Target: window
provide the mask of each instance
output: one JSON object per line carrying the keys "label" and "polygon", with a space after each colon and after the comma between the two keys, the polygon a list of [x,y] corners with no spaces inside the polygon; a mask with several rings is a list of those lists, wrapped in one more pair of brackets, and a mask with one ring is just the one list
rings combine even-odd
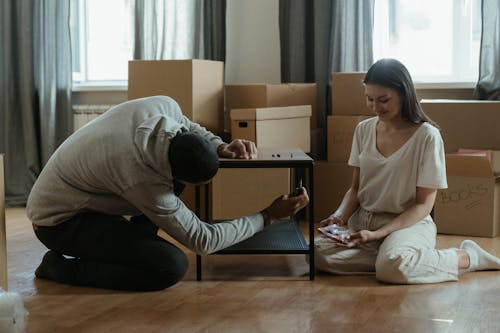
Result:
{"label": "window", "polygon": [[[71,5],[70,26],[73,54],[73,81],[82,84],[90,83],[90,85],[101,84],[105,81],[126,81],[128,77],[128,61],[133,59],[134,25],[134,0],[72,0]],[[143,2],[146,17],[144,43],[152,47],[142,55],[149,59],[161,58],[166,59],[185,59],[192,58],[195,51],[197,38],[194,21],[197,17],[197,13],[201,8],[199,0],[174,0],[158,1],[152,0]],[[199,32],[203,37],[203,31]]]}
{"label": "window", "polygon": [[132,4],[131,0],[77,0],[71,2],[70,26],[72,50],[73,82],[102,81],[118,81],[127,80],[128,66],[128,61],[133,58],[133,53]]}
{"label": "window", "polygon": [[478,77],[479,51],[481,32],[481,0],[422,0],[418,1],[408,0],[375,0],[374,38],[373,43],[375,60],[387,57],[396,58],[405,64],[416,82],[476,82]]}

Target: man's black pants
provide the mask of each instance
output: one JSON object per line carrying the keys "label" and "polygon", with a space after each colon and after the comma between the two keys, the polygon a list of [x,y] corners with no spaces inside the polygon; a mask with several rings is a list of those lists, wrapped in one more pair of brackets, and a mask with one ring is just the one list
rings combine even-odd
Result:
{"label": "man's black pants", "polygon": [[[146,291],[159,290],[169,287],[182,279],[188,267],[188,260],[186,255],[177,247],[157,235],[158,227],[143,215],[134,217],[129,221],[121,216],[109,215],[98,213],[80,213],[70,220],[53,227],[43,227],[35,226],[35,233],[39,240],[53,252],[46,254],[36,273],[40,277],[74,285],[123,290]],[[61,255],[73,257],[67,258]]]}

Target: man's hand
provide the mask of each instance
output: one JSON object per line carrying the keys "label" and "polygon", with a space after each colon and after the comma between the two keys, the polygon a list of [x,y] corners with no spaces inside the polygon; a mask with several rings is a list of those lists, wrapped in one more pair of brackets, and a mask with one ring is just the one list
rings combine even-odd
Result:
{"label": "man's hand", "polygon": [[223,144],[218,147],[218,153],[219,157],[227,158],[244,159],[252,159],[257,157],[257,149],[255,143],[251,141],[247,140],[239,139],[235,139],[229,144]]}
{"label": "man's hand", "polygon": [[265,209],[265,214],[264,215],[267,220],[265,223],[267,225],[272,223],[279,219],[295,215],[299,211],[306,206],[309,202],[309,198],[306,190],[304,187],[300,187],[298,195],[294,196],[284,195],[274,200],[270,206]]}

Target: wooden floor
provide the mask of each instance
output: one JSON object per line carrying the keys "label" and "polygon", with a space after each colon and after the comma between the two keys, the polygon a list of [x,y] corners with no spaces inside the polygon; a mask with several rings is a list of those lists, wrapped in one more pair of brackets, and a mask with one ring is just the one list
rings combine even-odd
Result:
{"label": "wooden floor", "polygon": [[[21,293],[28,312],[28,333],[91,332],[119,333],[134,332],[218,332],[288,332],[403,332],[500,333],[500,272],[494,271],[464,274],[458,282],[424,285],[388,285],[377,282],[373,276],[338,276],[318,274],[314,282],[308,281],[308,266],[303,255],[275,256],[210,256],[204,259],[204,282],[195,281],[194,255],[190,254],[191,266],[183,281],[165,291],[142,293],[122,292],[67,286],[34,278],[34,271],[46,250],[36,239],[22,208],[9,208],[6,213],[8,242],[9,290]],[[500,256],[500,237],[494,238],[472,238],[496,255]],[[456,247],[464,237],[439,235],[438,247]]]}

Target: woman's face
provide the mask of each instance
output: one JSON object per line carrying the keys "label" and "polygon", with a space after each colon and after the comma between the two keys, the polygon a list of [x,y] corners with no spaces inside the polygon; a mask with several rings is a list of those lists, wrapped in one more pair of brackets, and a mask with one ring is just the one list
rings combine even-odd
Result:
{"label": "woman's face", "polygon": [[401,112],[402,108],[402,100],[398,92],[390,88],[385,87],[377,84],[365,84],[365,93],[367,106],[374,114],[378,116],[380,120],[384,121],[400,119],[402,118]]}

